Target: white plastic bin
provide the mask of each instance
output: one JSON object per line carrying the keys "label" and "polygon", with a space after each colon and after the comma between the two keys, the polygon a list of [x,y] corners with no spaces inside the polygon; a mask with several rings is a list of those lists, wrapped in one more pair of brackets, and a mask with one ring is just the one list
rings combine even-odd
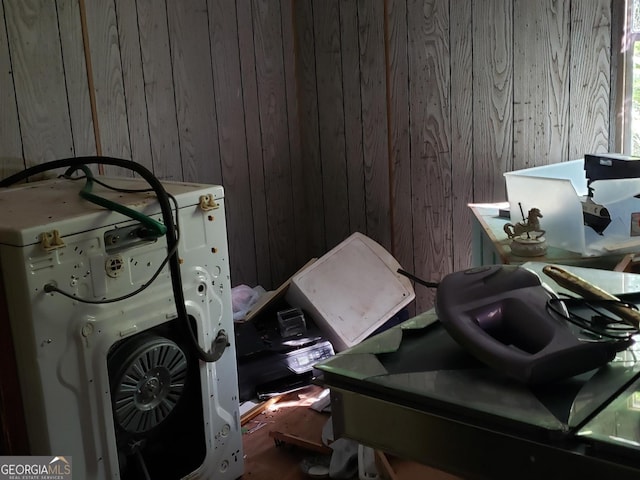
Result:
{"label": "white plastic bin", "polygon": [[631,236],[632,213],[640,213],[640,200],[633,196],[640,193],[640,179],[608,180],[594,181],[591,185],[594,191],[593,201],[608,208],[612,222],[600,236],[590,227],[584,225],[582,202],[588,193],[586,175],[584,169],[584,159],[570,161],[504,173],[512,223],[523,221],[520,206],[525,215],[531,208],[538,207],[544,217],[540,221],[548,245],[579,253],[586,256],[607,254],[613,252],[622,253],[640,248],[640,236]]}
{"label": "white plastic bin", "polygon": [[540,220],[541,226],[546,232],[545,237],[549,245],[571,251],[584,253],[586,249],[583,216],[580,196],[587,195],[587,182],[584,170],[584,159],[565,162],[504,173],[508,200],[510,205],[511,223],[523,222],[521,207],[526,219],[527,212],[532,208],[539,208],[543,216]]}

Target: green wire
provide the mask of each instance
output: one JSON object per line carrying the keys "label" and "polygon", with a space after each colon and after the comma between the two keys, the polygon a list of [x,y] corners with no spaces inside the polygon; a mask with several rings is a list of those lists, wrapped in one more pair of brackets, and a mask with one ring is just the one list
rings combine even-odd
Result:
{"label": "green wire", "polygon": [[[86,176],[86,180],[85,185],[79,194],[83,198],[93,203],[111,210],[122,214],[140,222],[150,230],[149,235],[157,238],[165,235],[167,231],[166,226],[150,217],[125,206],[96,195],[91,192],[94,184],[94,179],[92,171],[85,165],[78,167],[83,171]],[[72,172],[67,171],[64,175],[70,175]]]}

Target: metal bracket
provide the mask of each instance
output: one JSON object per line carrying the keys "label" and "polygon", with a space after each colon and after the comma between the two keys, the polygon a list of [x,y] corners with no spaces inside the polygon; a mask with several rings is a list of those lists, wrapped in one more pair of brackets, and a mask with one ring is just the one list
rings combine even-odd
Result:
{"label": "metal bracket", "polygon": [[44,232],[41,234],[40,243],[42,248],[46,251],[51,251],[56,249],[61,248],[66,246],[61,237],[58,230],[53,230],[49,232]]}
{"label": "metal bracket", "polygon": [[200,196],[199,200],[200,200],[199,206],[203,211],[207,211],[217,209],[220,207],[220,204],[216,202],[212,194],[208,194]]}

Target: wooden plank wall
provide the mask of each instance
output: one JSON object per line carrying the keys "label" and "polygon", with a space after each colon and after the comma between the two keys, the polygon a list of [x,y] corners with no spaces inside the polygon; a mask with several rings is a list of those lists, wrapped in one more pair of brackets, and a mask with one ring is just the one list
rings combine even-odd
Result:
{"label": "wooden plank wall", "polygon": [[[324,231],[327,249],[337,242],[330,222],[352,212],[353,182],[331,181],[323,169],[347,163],[346,171],[364,171],[364,205],[354,203],[366,216],[361,230],[391,250],[402,266],[428,281],[438,281],[447,273],[470,266],[471,218],[467,203],[505,201],[504,171],[570,160],[586,153],[608,151],[609,127],[611,4],[609,0],[564,0],[532,2],[528,0],[388,0],[381,2],[338,0],[297,0],[297,16],[311,19],[299,24],[300,75],[311,88],[300,90],[302,139],[308,139],[312,156],[319,156],[324,175],[318,177],[326,201],[317,210],[325,215],[315,229]],[[433,291],[416,286],[418,312],[433,305]],[[343,119],[360,115],[362,131],[344,128],[344,140],[340,138]],[[329,191],[332,198],[350,202],[338,206],[326,200]],[[341,54],[349,60],[349,71],[335,58]],[[359,76],[359,89],[353,86],[355,70]],[[356,148],[334,148],[344,143]],[[386,108],[378,102],[386,95]],[[338,33],[336,15],[342,28]],[[372,44],[377,52],[372,58]]]}
{"label": "wooden plank wall", "polygon": [[[59,158],[99,153],[134,160],[150,168],[159,178],[224,184],[226,191],[232,282],[274,288],[313,256],[320,256],[354,231],[362,231],[390,250],[405,268],[432,282],[470,264],[471,220],[466,203],[505,200],[503,171],[568,160],[589,152],[607,152],[609,140],[611,65],[611,0],[207,0],[2,0],[0,8],[0,173],[3,177],[31,165]],[[417,286],[417,311],[432,306],[433,292]],[[106,173],[129,174],[109,168]]]}
{"label": "wooden plank wall", "polygon": [[[233,283],[274,287],[310,258],[305,243],[295,239],[307,230],[300,152],[294,54],[293,7],[291,1],[249,0],[5,0],[0,3],[0,172],[3,177],[29,166],[54,159],[99,153],[140,162],[161,179],[224,184],[227,200],[227,220]],[[92,116],[88,71],[92,74],[95,109]],[[117,168],[106,167],[106,174],[132,174]],[[86,37],[82,33],[82,19],[86,24]],[[99,135],[94,136],[94,117]],[[89,64],[83,51],[87,47]]]}

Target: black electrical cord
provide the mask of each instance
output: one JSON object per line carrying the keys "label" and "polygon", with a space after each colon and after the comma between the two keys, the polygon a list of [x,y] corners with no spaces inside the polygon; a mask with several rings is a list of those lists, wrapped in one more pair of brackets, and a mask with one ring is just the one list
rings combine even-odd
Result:
{"label": "black electrical cord", "polygon": [[109,298],[105,298],[98,300],[93,300],[82,298],[61,289],[53,284],[46,284],[43,290],[47,293],[58,293],[73,300],[88,304],[106,304],[113,303],[128,299],[140,293],[148,288],[155,280],[158,277],[162,270],[167,264],[170,258],[177,251],[177,244],[174,249],[169,251],[167,255],[153,274],[148,281],[135,290],[119,297]]}
{"label": "black electrical cord", "polygon": [[[179,219],[178,221],[179,210],[177,201],[175,197],[167,192],[168,197],[172,201],[175,212],[175,225],[177,241],[173,250],[169,251],[159,266],[148,281],[135,290],[119,297],[109,298],[105,298],[98,300],[93,300],[82,298],[61,289],[53,284],[47,284],[43,287],[46,293],[57,293],[79,302],[89,304],[105,304],[118,302],[132,297],[147,289],[155,280],[159,275],[168,262],[171,256],[177,249],[179,241]],[[92,182],[114,191],[126,193],[142,193],[153,192],[153,189],[125,189],[112,186],[93,177],[91,177]],[[86,179],[88,175],[84,175],[73,177],[72,175],[76,169],[72,167],[59,177],[74,181]]]}
{"label": "black electrical cord", "polygon": [[97,164],[110,165],[131,170],[137,173],[148,183],[155,193],[162,213],[163,221],[166,227],[167,249],[170,253],[169,264],[173,294],[178,318],[185,322],[190,335],[191,342],[200,360],[207,362],[216,362],[225,350],[221,345],[226,339],[219,334],[214,341],[216,345],[211,352],[205,351],[199,344],[187,313],[180,271],[180,264],[177,249],[178,238],[176,226],[174,224],[168,195],[161,182],[146,167],[133,161],[104,156],[86,156],[55,160],[31,167],[8,177],[0,181],[0,188],[5,188],[27,179],[32,176],[48,171],[63,168],[71,168],[79,169],[88,164]]}
{"label": "black electrical cord", "polygon": [[[633,335],[638,333],[638,330],[617,318],[613,317],[604,310],[607,304],[615,303],[632,308],[637,308],[627,303],[608,300],[588,300],[576,297],[566,296],[566,298],[552,298],[547,301],[547,307],[557,315],[585,331],[597,337],[605,338],[610,342],[616,342],[626,343],[630,341]],[[571,311],[571,307],[577,307],[587,308],[595,313],[595,317],[586,318]],[[567,311],[562,311],[556,306],[563,303]]]}
{"label": "black electrical cord", "polygon": [[99,196],[92,192],[94,183],[94,176],[92,172],[85,164],[79,167],[71,167],[65,172],[65,176],[71,176],[76,169],[84,171],[85,184],[79,193],[82,198],[106,209],[117,212],[140,222],[148,232],[148,236],[156,238],[166,235],[166,227],[161,223],[148,216],[141,213],[126,206]]}
{"label": "black electrical cord", "polygon": [[[113,191],[124,193],[145,193],[154,192],[153,188],[141,189],[128,189],[112,186],[94,177],[92,178],[93,182]],[[173,204],[175,217],[174,226],[176,231],[176,235],[179,241],[179,209],[177,199],[167,191],[167,195]],[[85,179],[86,175],[72,176],[74,170],[76,169],[71,168],[58,178],[63,178],[74,181]]]}
{"label": "black electrical cord", "polygon": [[423,286],[430,288],[437,288],[440,284],[436,282],[429,282],[422,279],[402,269],[398,268],[396,272],[400,274]]}

